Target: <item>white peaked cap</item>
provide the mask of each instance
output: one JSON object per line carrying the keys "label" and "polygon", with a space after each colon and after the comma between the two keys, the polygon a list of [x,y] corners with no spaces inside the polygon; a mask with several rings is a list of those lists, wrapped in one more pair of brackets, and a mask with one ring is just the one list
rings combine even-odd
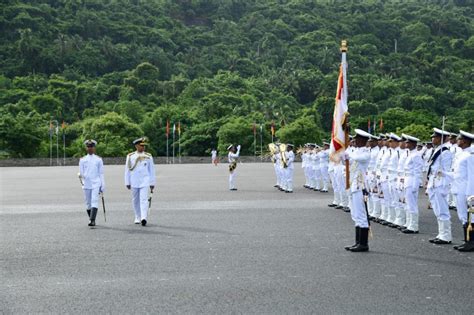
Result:
{"label": "white peaked cap", "polygon": [[460,129],[459,135],[465,138],[470,138],[468,139],[474,140],[474,134],[461,130]]}
{"label": "white peaked cap", "polygon": [[370,138],[373,136],[367,132],[364,131],[360,129],[355,129],[355,132],[356,136],[360,136],[366,138]]}

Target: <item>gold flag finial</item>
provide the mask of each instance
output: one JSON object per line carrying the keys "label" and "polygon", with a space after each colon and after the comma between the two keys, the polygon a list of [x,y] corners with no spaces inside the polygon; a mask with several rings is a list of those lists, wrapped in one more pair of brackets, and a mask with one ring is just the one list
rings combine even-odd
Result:
{"label": "gold flag finial", "polygon": [[347,52],[348,48],[347,47],[347,42],[346,40],[342,40],[341,43],[340,51],[343,52]]}

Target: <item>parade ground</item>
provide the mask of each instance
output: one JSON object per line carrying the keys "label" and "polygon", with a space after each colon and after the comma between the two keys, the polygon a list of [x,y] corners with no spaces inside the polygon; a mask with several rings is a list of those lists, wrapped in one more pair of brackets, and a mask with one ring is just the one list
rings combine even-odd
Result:
{"label": "parade ground", "polygon": [[[210,164],[156,165],[157,183],[147,226],[135,225],[130,193],[124,186],[124,166],[105,166],[107,223],[100,207],[95,229],[89,227],[76,167],[47,167],[1,168],[0,256],[0,314],[30,313],[193,313],[216,314],[240,313],[249,314],[326,314],[441,313],[472,314],[472,293],[474,274],[474,254],[456,252],[451,245],[437,246],[427,241],[437,233],[436,220],[431,210],[427,210],[427,196],[420,197],[420,235],[405,235],[394,229],[372,223],[374,237],[369,241],[370,253],[348,253],[343,246],[354,244],[354,228],[349,214],[326,206],[332,201],[332,192],[324,194],[303,188],[304,180],[300,164],[295,165],[294,194],[278,192],[274,187],[275,177],[271,163],[244,163],[237,166],[237,191],[229,191],[227,164],[220,164],[216,167]],[[454,245],[461,242],[461,228],[456,212],[452,211]]]}

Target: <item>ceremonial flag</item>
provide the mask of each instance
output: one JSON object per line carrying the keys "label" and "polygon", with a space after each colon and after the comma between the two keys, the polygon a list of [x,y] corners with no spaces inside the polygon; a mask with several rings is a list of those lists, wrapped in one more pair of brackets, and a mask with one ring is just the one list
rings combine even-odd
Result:
{"label": "ceremonial flag", "polygon": [[379,130],[382,131],[384,126],[383,121],[382,117],[381,119],[380,117]]}
{"label": "ceremonial flag", "polygon": [[376,119],[375,117],[373,124],[373,131],[375,135],[376,132]]}
{"label": "ceremonial flag", "polygon": [[174,136],[176,130],[176,126],[174,122],[173,124],[173,129],[172,130]]}
{"label": "ceremonial flag", "polygon": [[273,137],[275,134],[275,127],[274,122],[272,122],[271,127],[271,133]]}
{"label": "ceremonial flag", "polygon": [[167,120],[166,127],[166,135],[167,139],[169,137],[170,125],[169,120]]}
{"label": "ceremonial flag", "polygon": [[370,116],[368,119],[368,133],[371,133],[371,125]]}
{"label": "ceremonial flag", "polygon": [[65,124],[64,119],[61,126],[62,129],[65,129],[66,127],[66,122]]}
{"label": "ceremonial flag", "polygon": [[54,127],[52,121],[50,121],[49,128],[49,136],[51,137],[53,133],[53,129]]}
{"label": "ceremonial flag", "polygon": [[253,129],[254,137],[256,134],[256,125],[257,124],[253,123]]}
{"label": "ceremonial flag", "polygon": [[338,161],[340,158],[340,154],[342,154],[347,146],[346,140],[345,125],[348,112],[348,105],[347,100],[348,100],[347,75],[347,71],[346,52],[347,48],[344,41],[342,48],[341,46],[342,57],[340,66],[334,110],[332,127],[330,151],[330,158],[334,161]]}
{"label": "ceremonial flag", "polygon": [[178,135],[182,134],[181,133],[181,129],[180,122],[178,122],[177,131],[178,131]]}

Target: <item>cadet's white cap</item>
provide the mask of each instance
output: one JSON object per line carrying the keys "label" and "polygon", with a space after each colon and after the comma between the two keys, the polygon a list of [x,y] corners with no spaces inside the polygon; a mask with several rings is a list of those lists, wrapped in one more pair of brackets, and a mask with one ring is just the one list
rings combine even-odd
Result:
{"label": "cadet's white cap", "polygon": [[364,137],[364,138],[368,138],[368,139],[372,137],[372,135],[367,132],[364,131],[360,129],[355,129],[355,136]]}
{"label": "cadet's white cap", "polygon": [[408,141],[418,143],[420,140],[418,138],[405,134],[403,134],[403,135],[407,142]]}
{"label": "cadet's white cap", "polygon": [[442,130],[437,128],[433,128],[433,134],[430,136],[433,137],[450,136],[451,134],[449,132],[445,131]]}
{"label": "cadet's white cap", "polygon": [[87,147],[95,147],[97,145],[97,141],[96,141],[92,139],[89,139],[84,141],[84,145]]}
{"label": "cadet's white cap", "polygon": [[148,145],[147,141],[149,140],[145,137],[140,137],[142,138],[135,139],[133,142],[134,145]]}
{"label": "cadet's white cap", "polygon": [[467,138],[471,140],[472,141],[474,141],[474,134],[461,130],[460,131],[459,137]]}
{"label": "cadet's white cap", "polygon": [[397,135],[393,133],[390,133],[389,136],[389,140],[401,141],[402,139]]}

